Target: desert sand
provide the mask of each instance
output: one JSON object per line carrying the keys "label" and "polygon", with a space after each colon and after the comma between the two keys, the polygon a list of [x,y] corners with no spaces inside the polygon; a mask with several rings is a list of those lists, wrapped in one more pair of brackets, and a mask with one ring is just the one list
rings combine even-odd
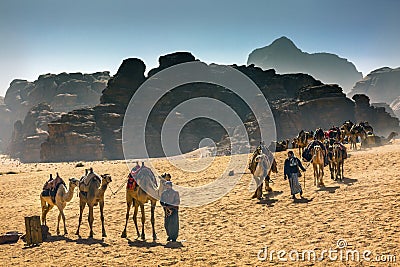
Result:
{"label": "desert sand", "polygon": [[[50,173],[58,172],[66,181],[71,177],[82,177],[85,168],[93,167],[98,174],[110,173],[113,181],[105,196],[105,223],[108,236],[102,240],[99,208],[95,206],[94,239],[88,239],[89,232],[87,220],[88,208],[85,209],[80,238],[75,235],[79,213],[79,199],[76,194],[65,210],[68,234],[64,236],[55,236],[58,212],[56,208],[50,211],[47,221],[52,236],[38,247],[25,248],[22,239],[16,243],[0,245],[0,266],[207,266],[211,265],[228,266],[265,266],[269,265],[318,266],[400,266],[400,167],[400,141],[390,145],[359,151],[349,151],[350,156],[345,163],[345,178],[343,182],[337,182],[330,179],[329,170],[325,168],[325,188],[318,189],[313,184],[311,165],[305,173],[304,199],[295,201],[291,200],[288,182],[283,180],[283,162],[286,156],[286,152],[276,153],[279,173],[272,175],[274,192],[261,201],[250,198],[249,184],[252,178],[250,174],[234,173],[241,176],[235,187],[226,195],[210,204],[198,207],[180,207],[180,243],[167,244],[163,223],[163,211],[158,203],[156,210],[156,229],[158,236],[157,242],[151,241],[150,207],[146,205],[146,241],[136,240],[136,233],[132,219],[128,220],[128,238],[120,238],[125,222],[125,185],[116,195],[111,194],[126,181],[128,167],[123,161],[83,162],[84,167],[75,167],[76,163],[23,164],[2,156],[0,170],[0,233],[11,231],[25,232],[24,216],[41,215],[39,194]],[[372,251],[371,259],[378,255],[397,255],[396,262],[343,261],[326,258],[321,261],[280,261],[276,254],[262,262],[257,256],[266,247],[267,251],[314,250],[317,256],[324,250],[335,249],[340,238],[348,247],[361,253],[366,250]],[[171,172],[174,184],[186,186],[204,185],[219,177],[220,170],[227,166],[230,157],[217,157],[207,169],[199,173],[183,173],[162,159],[152,160],[158,172]],[[244,161],[249,157],[244,154]]]}

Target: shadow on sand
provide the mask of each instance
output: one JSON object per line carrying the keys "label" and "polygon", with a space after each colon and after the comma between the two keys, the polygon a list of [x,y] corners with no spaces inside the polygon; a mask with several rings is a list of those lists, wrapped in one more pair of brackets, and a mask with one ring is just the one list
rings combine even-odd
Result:
{"label": "shadow on sand", "polygon": [[258,201],[257,204],[266,205],[269,207],[273,207],[274,206],[273,204],[279,200],[273,198],[280,195],[284,192],[282,191],[270,191],[263,195],[264,198]]}
{"label": "shadow on sand", "polygon": [[128,238],[128,245],[132,247],[143,247],[148,248],[160,246],[164,246],[164,245],[156,241],[147,242],[146,240],[136,239],[132,241],[132,240]]}
{"label": "shadow on sand", "polygon": [[306,204],[312,201],[313,201],[314,198],[309,199],[304,197],[300,197],[302,198],[297,198],[293,199],[293,203]]}
{"label": "shadow on sand", "polygon": [[83,239],[80,237],[75,241],[76,240],[72,240],[72,242],[76,242],[76,244],[84,244],[86,245],[99,244],[103,247],[107,247],[111,245],[104,243],[104,238],[100,239],[92,238]]}
{"label": "shadow on sand", "polygon": [[104,242],[104,238],[100,239],[93,238],[89,238],[85,239],[81,238],[81,236],[78,236],[78,239],[75,240],[70,238],[67,236],[53,236],[49,234],[45,240],[43,241],[46,242],[55,242],[59,241],[74,242],[77,244],[82,244],[86,245],[99,244],[103,247],[107,247],[110,245]]}
{"label": "shadow on sand", "polygon": [[317,192],[320,191],[325,191],[331,193],[335,193],[336,190],[340,188],[340,186],[324,186],[326,187],[322,187],[316,190]]}
{"label": "shadow on sand", "polygon": [[351,186],[359,180],[357,179],[348,178],[344,177],[342,182],[340,182],[349,186]]}
{"label": "shadow on sand", "polygon": [[182,243],[178,241],[176,242],[170,242],[172,241],[169,242],[164,246],[165,248],[178,249],[183,247],[183,244]]}

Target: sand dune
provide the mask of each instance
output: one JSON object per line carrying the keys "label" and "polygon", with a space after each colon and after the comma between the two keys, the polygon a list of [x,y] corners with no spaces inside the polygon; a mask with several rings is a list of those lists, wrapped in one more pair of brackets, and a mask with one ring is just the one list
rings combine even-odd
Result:
{"label": "sand dune", "polygon": [[[119,238],[124,226],[126,209],[124,188],[116,194],[111,194],[125,181],[128,170],[127,165],[122,161],[98,162],[84,162],[85,167],[93,167],[97,173],[110,173],[113,178],[111,189],[107,190],[105,200],[105,220],[108,237],[102,240],[98,206],[95,210],[94,239],[88,239],[87,208],[85,212],[81,231],[82,239],[75,236],[79,213],[79,200],[76,194],[65,210],[69,235],[54,237],[58,212],[55,208],[49,213],[47,221],[53,236],[38,247],[26,248],[21,240],[14,244],[0,245],[0,266],[184,266],[205,266],[210,265],[233,266],[258,266],[271,264],[269,257],[262,263],[256,256],[266,246],[268,252],[282,250],[312,250],[318,255],[325,249],[335,249],[339,239],[345,240],[349,248],[362,252],[369,249],[372,253],[371,258],[377,255],[396,255],[400,262],[400,219],[400,170],[398,166],[400,159],[400,143],[362,151],[350,152],[350,157],[345,163],[345,179],[343,183],[334,182],[329,177],[329,170],[325,169],[325,188],[317,190],[312,181],[312,170],[311,165],[305,174],[306,184],[304,199],[295,202],[291,199],[288,183],[284,181],[282,168],[286,153],[277,153],[279,173],[272,176],[274,193],[261,202],[250,199],[251,193],[248,189],[251,178],[251,174],[244,174],[233,189],[227,195],[207,205],[198,207],[183,207],[180,212],[180,244],[172,246],[166,245],[166,236],[163,227],[163,213],[159,204],[156,210],[156,228],[159,240],[154,243],[150,240],[146,242],[135,240],[136,236],[133,221],[129,221],[127,239]],[[74,163],[23,164],[3,157],[0,172],[0,233],[15,230],[25,233],[24,216],[41,215],[39,196],[41,189],[49,174],[59,172],[64,179],[81,176],[85,168],[76,168]],[[185,173],[164,160],[151,160],[159,172],[170,172],[175,184],[194,187],[207,184],[218,178],[224,168],[229,165],[229,157],[216,157],[205,171],[198,173]],[[330,260],[326,258],[322,261],[303,261],[289,262],[295,266],[347,266],[395,266],[400,263],[386,263]],[[151,228],[149,218],[149,205],[146,209],[146,236],[151,239]],[[283,266],[289,264],[278,260],[276,253],[271,263]],[[248,160],[246,156],[239,160]],[[17,174],[6,174],[11,171]]]}

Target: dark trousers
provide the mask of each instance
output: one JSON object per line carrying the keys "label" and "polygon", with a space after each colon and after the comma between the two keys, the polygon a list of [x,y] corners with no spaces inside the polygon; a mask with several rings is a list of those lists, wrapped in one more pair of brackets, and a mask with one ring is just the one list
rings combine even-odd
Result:
{"label": "dark trousers", "polygon": [[168,238],[172,241],[176,241],[179,231],[179,221],[178,210],[176,209],[172,209],[172,214],[168,216],[165,213],[165,217],[164,222],[165,228]]}

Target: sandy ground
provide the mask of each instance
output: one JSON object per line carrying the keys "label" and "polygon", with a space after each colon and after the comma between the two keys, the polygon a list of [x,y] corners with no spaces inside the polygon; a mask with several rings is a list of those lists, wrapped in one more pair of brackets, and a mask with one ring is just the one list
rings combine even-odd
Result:
{"label": "sandy ground", "polygon": [[[314,266],[400,266],[400,167],[400,141],[394,144],[362,151],[350,152],[350,158],[345,161],[345,182],[334,182],[329,177],[329,170],[325,168],[325,188],[319,189],[314,186],[312,180],[312,166],[305,173],[306,185],[304,192],[304,199],[296,201],[291,200],[288,182],[283,180],[283,163],[286,153],[277,153],[279,173],[272,175],[274,192],[261,201],[250,199],[249,183],[252,179],[250,174],[234,174],[242,176],[234,188],[225,196],[207,205],[198,207],[182,207],[180,211],[180,243],[166,245],[166,236],[163,226],[163,212],[159,204],[156,210],[156,229],[158,236],[157,242],[151,241],[150,207],[146,206],[146,229],[147,241],[137,241],[133,221],[129,219],[127,239],[120,237],[125,221],[125,187],[114,196],[109,188],[105,193],[105,223],[108,236],[102,240],[98,206],[95,210],[94,239],[88,239],[87,208],[85,212],[80,238],[74,234],[77,228],[79,212],[79,200],[76,194],[65,210],[69,234],[65,236],[55,236],[56,224],[58,212],[56,208],[49,213],[47,220],[52,236],[38,247],[26,248],[21,240],[17,243],[0,245],[0,266],[7,266],[206,266],[210,265],[233,266],[262,266],[273,265]],[[24,216],[41,215],[39,194],[50,173],[59,172],[64,179],[81,176],[85,167],[93,167],[97,173],[111,173],[113,180],[110,188],[114,191],[125,182],[128,168],[123,161],[97,162],[84,162],[84,168],[75,167],[76,163],[38,164],[24,164],[1,157],[0,174],[0,233],[16,230],[25,233]],[[318,258],[324,250],[336,249],[339,238],[348,243],[341,253],[349,249],[356,250],[361,254],[366,250],[372,251],[371,260],[380,255],[395,255],[397,262],[384,262],[354,261],[334,259],[341,254],[333,252],[331,261],[325,253],[323,261],[292,261],[297,254],[283,255],[289,262],[280,261],[276,253],[269,257],[272,251],[309,250],[314,251]],[[229,157],[217,157],[206,170],[199,173],[183,173],[164,160],[154,160],[154,166],[161,172],[170,172],[176,185],[195,186],[207,184],[218,178],[221,172],[228,165]],[[257,256],[265,257],[262,249],[267,252],[267,260],[261,261]],[[11,171],[17,174],[6,174]]]}

